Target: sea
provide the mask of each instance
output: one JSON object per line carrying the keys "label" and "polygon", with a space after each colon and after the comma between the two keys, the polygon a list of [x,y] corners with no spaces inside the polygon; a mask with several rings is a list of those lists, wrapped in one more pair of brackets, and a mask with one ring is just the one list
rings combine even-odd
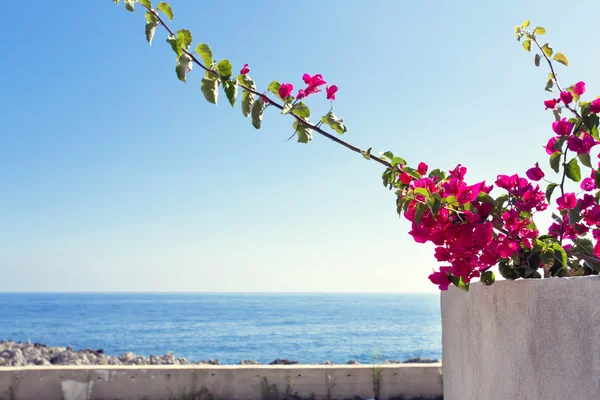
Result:
{"label": "sea", "polygon": [[106,354],[115,355],[130,351],[138,355],[161,355],[172,351],[176,357],[185,357],[191,361],[217,359],[222,364],[237,364],[242,360],[255,360],[266,364],[278,358],[308,363],[332,362],[345,363],[353,359],[363,363],[374,363],[389,360],[401,361],[416,357],[441,359],[441,326],[439,294],[286,294],[130,293],[99,294],[49,293],[0,293],[0,339],[27,340],[53,346],[71,346],[75,349],[104,349]]}

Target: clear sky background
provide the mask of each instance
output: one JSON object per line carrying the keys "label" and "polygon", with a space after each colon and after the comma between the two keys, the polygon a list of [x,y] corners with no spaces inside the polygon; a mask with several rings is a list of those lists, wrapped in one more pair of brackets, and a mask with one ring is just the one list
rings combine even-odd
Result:
{"label": "clear sky background", "polygon": [[[74,2],[7,2],[2,6],[3,22],[0,26],[0,184],[0,291],[244,291],[389,292],[436,291],[426,278],[436,264],[430,246],[417,245],[407,233],[410,225],[396,215],[394,195],[381,185],[381,167],[319,136],[308,145],[285,141],[292,133],[292,120],[268,109],[260,132],[222,97],[218,107],[205,102],[199,88],[201,72],[193,70],[186,85],[176,80],[174,56],[160,27],[151,48],[145,41],[143,12],[130,13],[106,0]],[[335,111],[348,125],[347,141],[375,152],[391,150],[415,164],[425,160],[431,167],[452,168],[459,162],[469,167],[468,181],[494,180],[498,173],[524,173],[537,159],[550,172],[542,146],[550,135],[551,114],[543,111],[546,68],[535,69],[532,58],[514,38],[513,27],[529,17],[534,25],[544,25],[554,49],[566,53],[572,67],[558,67],[563,84],[586,79],[590,92],[600,94],[597,43],[599,1],[591,0],[568,3],[553,1],[303,1],[215,2],[171,0],[175,15],[172,27],[191,29],[196,43],[210,43],[216,59],[229,58],[237,70],[247,62],[260,89],[274,79],[301,85],[302,73],[322,73],[327,81],[340,87]],[[326,114],[329,103],[321,96],[307,99],[314,115]]]}

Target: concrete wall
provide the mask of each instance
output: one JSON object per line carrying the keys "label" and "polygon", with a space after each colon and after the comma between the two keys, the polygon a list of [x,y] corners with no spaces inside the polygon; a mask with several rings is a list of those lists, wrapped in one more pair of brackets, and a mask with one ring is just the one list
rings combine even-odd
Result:
{"label": "concrete wall", "polygon": [[[98,366],[6,367],[0,369],[0,399],[21,400],[31,399],[66,400],[101,399],[126,399],[145,400],[181,398],[205,386],[215,398],[259,400],[263,398],[263,383],[265,377],[270,385],[276,385],[281,399],[288,385],[301,396],[307,397],[313,394],[319,399],[348,399],[358,396],[364,399],[374,397],[373,365],[313,366],[287,366],[112,366],[103,368]],[[409,364],[405,365],[381,365],[374,369],[380,373],[380,399],[385,400],[402,395],[407,399],[420,396],[433,398],[442,394],[441,364]]]}
{"label": "concrete wall", "polygon": [[600,400],[600,276],[575,278],[554,278],[539,280],[498,281],[490,287],[474,283],[468,293],[452,288],[442,294],[443,356],[444,396],[445,400],[504,400],[508,399],[549,400]]}

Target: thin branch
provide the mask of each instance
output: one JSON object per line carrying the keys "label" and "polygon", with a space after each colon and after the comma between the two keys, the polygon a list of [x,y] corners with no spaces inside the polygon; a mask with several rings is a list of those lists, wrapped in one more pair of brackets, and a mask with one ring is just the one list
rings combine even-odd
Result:
{"label": "thin branch", "polygon": [[[552,75],[557,88],[560,92],[564,92],[560,85],[558,80],[557,75],[554,69],[553,64],[549,57],[546,54],[534,35],[530,33],[530,37],[536,45],[547,62],[549,66]],[[569,104],[564,106],[571,111],[578,118],[582,118],[575,108],[572,108]]]}
{"label": "thin branch", "polygon": [[[359,154],[364,154],[361,149],[346,142],[320,128],[319,124],[315,125],[292,113],[290,113],[298,122],[308,128],[317,132],[323,136]],[[267,96],[238,82],[236,82],[238,86],[247,91],[267,100],[269,104],[270,104],[283,111],[283,106],[267,97]],[[193,62],[209,73],[218,78],[220,77],[218,72],[204,65],[190,52],[186,49],[182,47],[182,51],[190,57]],[[157,18],[159,22],[171,35],[176,36],[173,32],[159,15],[157,11],[140,4]],[[371,159],[388,168],[395,169],[392,164],[379,157],[370,154],[370,159]]]}

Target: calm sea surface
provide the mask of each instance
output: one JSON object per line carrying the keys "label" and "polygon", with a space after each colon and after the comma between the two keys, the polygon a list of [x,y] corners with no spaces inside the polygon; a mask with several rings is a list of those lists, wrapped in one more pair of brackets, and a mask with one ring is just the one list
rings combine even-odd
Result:
{"label": "calm sea surface", "polygon": [[141,355],[173,353],[191,360],[219,359],[222,363],[238,363],[242,359],[252,359],[268,363],[277,358],[285,358],[306,363],[315,363],[327,360],[339,363],[354,359],[364,363],[387,359],[402,360],[414,357],[441,358],[441,326],[438,294],[143,294],[0,294],[0,339],[29,340],[55,346],[71,345],[75,348],[103,348],[107,354],[116,355],[128,351]]}

